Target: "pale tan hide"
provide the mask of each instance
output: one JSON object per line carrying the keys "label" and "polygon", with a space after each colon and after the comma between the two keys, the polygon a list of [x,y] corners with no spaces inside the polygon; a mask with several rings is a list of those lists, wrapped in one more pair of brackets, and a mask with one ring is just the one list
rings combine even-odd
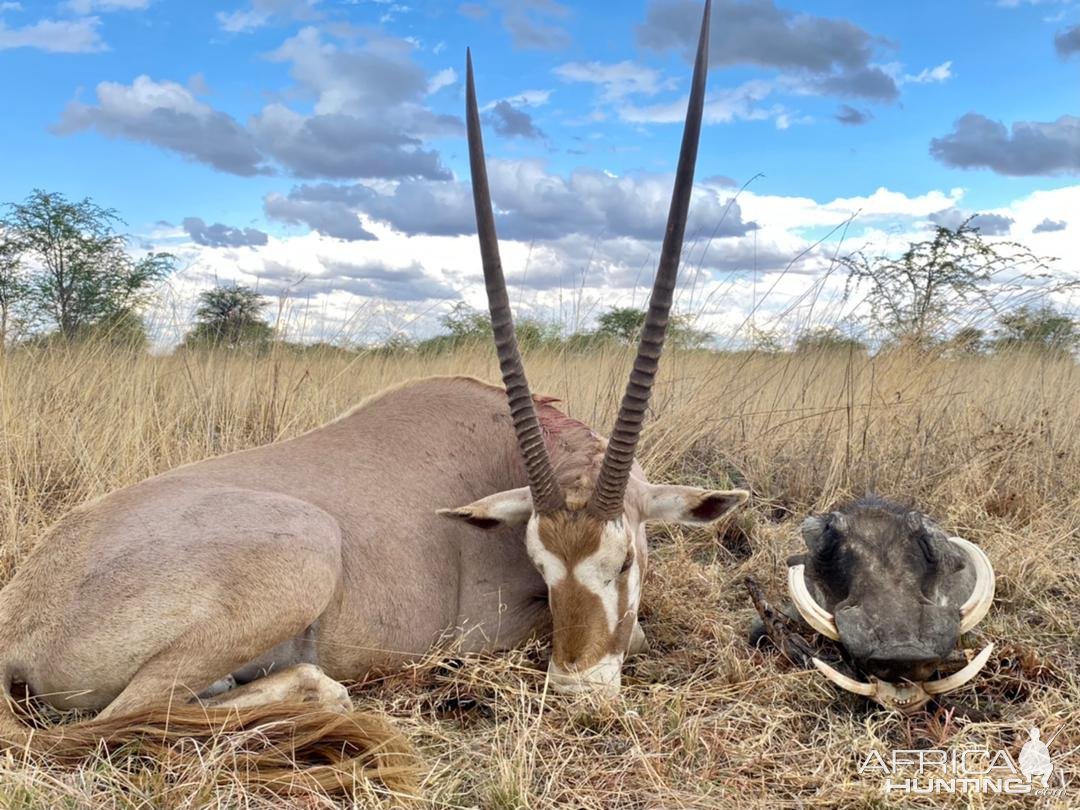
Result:
{"label": "pale tan hide", "polygon": [[[0,675],[5,695],[14,680],[61,708],[105,709],[107,716],[135,711],[179,688],[195,696],[231,674],[241,682],[300,663],[317,664],[333,679],[358,679],[374,667],[393,668],[456,636],[465,650],[507,649],[550,625],[546,586],[527,554],[521,528],[501,527],[486,531],[436,515],[437,507],[464,503],[526,483],[503,389],[468,378],[421,379],[377,395],[344,417],[296,439],[187,465],[109,495],[70,512],[44,537],[0,595]],[[544,404],[540,405],[549,450],[567,490],[586,493],[604,444],[584,427]],[[627,515],[640,517],[649,495],[669,489],[652,487],[638,474],[627,491]],[[0,704],[0,730],[13,719]],[[639,554],[644,562],[644,532],[637,531]]]}

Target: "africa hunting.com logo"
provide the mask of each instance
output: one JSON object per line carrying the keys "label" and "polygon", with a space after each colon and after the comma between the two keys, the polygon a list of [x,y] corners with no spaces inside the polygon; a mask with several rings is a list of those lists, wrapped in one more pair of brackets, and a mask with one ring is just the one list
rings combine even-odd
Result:
{"label": "africa hunting.com logo", "polygon": [[859,773],[865,776],[879,775],[884,778],[882,789],[886,795],[909,794],[958,794],[973,793],[1015,795],[1027,794],[1041,797],[1062,798],[1066,789],[1066,776],[1060,768],[1056,768],[1049,747],[1056,737],[1043,741],[1038,727],[1029,729],[1028,737],[1016,760],[1004,749],[994,751],[984,748],[895,750],[886,755],[871,751],[859,764]]}

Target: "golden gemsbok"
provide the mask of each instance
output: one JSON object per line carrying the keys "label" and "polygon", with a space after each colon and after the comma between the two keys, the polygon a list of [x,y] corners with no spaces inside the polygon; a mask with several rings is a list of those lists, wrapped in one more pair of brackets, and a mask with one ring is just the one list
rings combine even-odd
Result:
{"label": "golden gemsbok", "polygon": [[[415,659],[449,637],[467,652],[507,649],[536,634],[551,632],[550,683],[561,691],[618,690],[624,656],[645,643],[636,619],[646,561],[646,522],[710,523],[744,500],[747,493],[650,484],[633,459],[665,336],[691,193],[706,83],[708,7],[706,3],[666,232],[640,345],[611,436],[607,441],[529,391],[514,334],[488,187],[470,56],[467,67],[467,127],[473,191],[484,272],[504,389],[464,377],[420,379],[378,394],[338,419],[295,439],[183,466],[76,508],[51,528],[0,594],[0,741],[67,758],[89,752],[101,740],[122,740],[160,728],[164,740],[208,728],[247,727],[293,711],[296,736],[343,736],[342,752],[393,745],[393,734],[375,718],[349,713],[350,699],[341,683]],[[94,720],[29,732],[9,697],[16,685],[60,708],[101,710]]]}

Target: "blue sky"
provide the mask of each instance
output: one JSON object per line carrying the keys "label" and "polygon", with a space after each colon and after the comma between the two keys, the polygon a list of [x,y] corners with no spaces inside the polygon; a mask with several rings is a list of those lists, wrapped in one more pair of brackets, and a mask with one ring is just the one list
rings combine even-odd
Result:
{"label": "blue sky", "polygon": [[[173,0],[0,0],[0,102],[5,110],[0,200],[19,200],[36,186],[116,207],[144,245],[173,250],[185,264],[173,286],[188,293],[213,281],[234,279],[299,294],[312,322],[345,324],[358,312],[375,313],[376,329],[421,328],[457,299],[480,305],[461,124],[465,46],[472,46],[508,272],[521,271],[521,306],[564,312],[566,292],[588,290],[594,303],[639,296],[643,271],[660,237],[689,76],[686,52],[701,12],[696,0],[570,3],[553,0],[478,0],[474,2],[243,0],[224,4]],[[1080,4],[1063,0],[953,0],[947,3],[862,3],[717,0],[714,11],[709,99],[690,234],[717,234],[701,261],[699,297],[726,301],[704,313],[711,323],[734,323],[748,306],[746,272],[786,274],[774,304],[776,313],[823,269],[813,250],[793,269],[786,266],[813,241],[861,210],[846,236],[886,248],[936,223],[983,212],[988,235],[1033,243],[1075,266],[1080,150]],[[760,174],[734,201],[739,185]]]}

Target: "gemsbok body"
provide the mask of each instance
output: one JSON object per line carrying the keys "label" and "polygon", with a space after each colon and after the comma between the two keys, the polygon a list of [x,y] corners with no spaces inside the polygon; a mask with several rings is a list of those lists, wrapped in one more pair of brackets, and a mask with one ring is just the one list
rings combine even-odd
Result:
{"label": "gemsbok body", "polygon": [[[0,594],[0,742],[43,746],[64,753],[101,732],[118,733],[127,718],[139,717],[139,725],[194,723],[184,705],[203,711],[246,711],[252,722],[281,701],[307,700],[342,711],[351,707],[343,681],[394,668],[449,640],[465,651],[496,651],[551,632],[551,686],[567,691],[618,690],[623,658],[643,641],[636,620],[646,562],[645,524],[650,520],[709,523],[745,499],[747,493],[650,484],[633,458],[665,334],[691,192],[705,87],[708,17],[706,5],[669,219],[641,346],[609,441],[529,392],[515,340],[488,189],[471,61],[467,70],[467,119],[472,177],[485,278],[504,387],[453,377],[418,380],[376,395],[339,419],[297,438],[180,467],[75,509],[50,530]],[[30,735],[8,699],[15,683],[59,708],[101,710],[95,720]],[[146,713],[171,697],[174,705],[159,715]]]}

